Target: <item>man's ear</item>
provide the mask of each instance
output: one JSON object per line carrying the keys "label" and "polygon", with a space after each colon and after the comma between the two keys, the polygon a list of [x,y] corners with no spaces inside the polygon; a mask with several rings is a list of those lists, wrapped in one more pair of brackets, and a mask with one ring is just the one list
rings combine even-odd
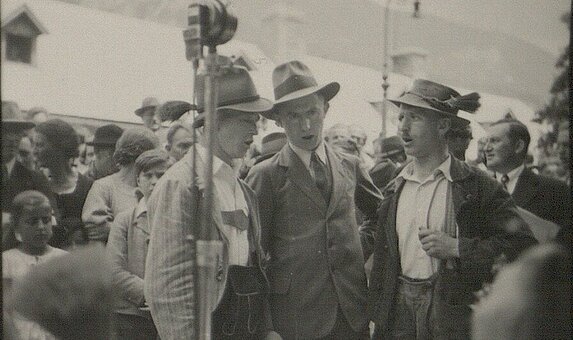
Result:
{"label": "man's ear", "polygon": [[165,146],[165,150],[168,152],[172,151],[171,150],[171,145],[170,144],[166,144]]}
{"label": "man's ear", "polygon": [[514,153],[516,154],[520,154],[524,152],[525,144],[526,143],[522,140],[521,139],[517,140],[514,146]]}
{"label": "man's ear", "polygon": [[439,118],[437,122],[437,124],[438,132],[440,136],[445,138],[446,133],[451,129],[451,122],[450,118]]}

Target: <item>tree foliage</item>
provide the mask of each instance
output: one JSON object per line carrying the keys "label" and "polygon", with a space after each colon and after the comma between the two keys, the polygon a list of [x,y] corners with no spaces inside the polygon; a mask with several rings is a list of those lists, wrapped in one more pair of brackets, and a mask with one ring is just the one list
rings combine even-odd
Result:
{"label": "tree foliage", "polygon": [[[549,91],[551,96],[547,105],[536,112],[536,122],[545,123],[550,125],[554,128],[539,139],[539,149],[548,157],[554,156],[558,133],[560,125],[569,120],[569,113],[570,115],[569,105],[571,86],[570,59],[568,44],[558,59],[555,66],[559,72],[554,81]],[[568,26],[571,32],[571,13],[566,13],[562,16],[561,21]]]}

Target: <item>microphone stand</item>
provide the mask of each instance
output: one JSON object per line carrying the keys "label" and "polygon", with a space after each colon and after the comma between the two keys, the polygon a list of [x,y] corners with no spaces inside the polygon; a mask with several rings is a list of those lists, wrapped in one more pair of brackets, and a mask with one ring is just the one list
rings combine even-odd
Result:
{"label": "microphone stand", "polygon": [[217,83],[219,70],[216,46],[209,46],[208,53],[204,61],[206,75],[205,80],[205,119],[203,136],[206,146],[207,154],[203,176],[205,184],[203,198],[202,217],[195,236],[195,241],[192,236],[190,242],[195,242],[196,258],[195,275],[196,279],[194,287],[195,297],[195,308],[197,339],[206,340],[211,339],[211,314],[215,308],[217,296],[215,277],[217,269],[217,256],[222,250],[223,244],[218,238],[213,223],[212,213],[213,205],[213,153],[216,129]]}

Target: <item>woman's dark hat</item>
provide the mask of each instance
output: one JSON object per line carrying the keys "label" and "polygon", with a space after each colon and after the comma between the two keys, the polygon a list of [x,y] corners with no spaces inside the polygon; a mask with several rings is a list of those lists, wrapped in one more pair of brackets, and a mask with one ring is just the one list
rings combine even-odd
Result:
{"label": "woman's dark hat", "polygon": [[453,122],[463,125],[467,125],[471,121],[458,116],[458,110],[470,113],[474,113],[480,106],[479,100],[480,98],[479,94],[475,92],[462,96],[458,92],[451,88],[441,84],[426,80],[420,79],[416,79],[413,84],[412,88],[396,99],[387,99],[392,103],[398,106],[405,104],[438,112],[444,114],[448,117],[453,118]]}
{"label": "woman's dark hat", "polygon": [[17,103],[12,101],[2,101],[2,105],[1,118],[2,127],[11,130],[27,130],[32,128],[36,125],[33,122],[25,120],[21,111]]}
{"label": "woman's dark hat", "polygon": [[[218,97],[217,110],[227,109],[242,112],[263,114],[273,108],[272,101],[260,97],[252,80],[246,68],[234,65],[231,66],[225,66],[220,68],[220,75],[217,82],[218,89],[217,90]],[[205,75],[197,75],[196,84],[197,112],[199,113],[192,126],[196,128],[203,126],[205,116],[204,112],[205,108],[204,98],[205,90]]]}
{"label": "woman's dark hat", "polygon": [[114,124],[107,124],[96,129],[94,136],[93,141],[85,143],[88,145],[96,146],[115,146],[117,141],[123,133],[123,129],[118,126]]}
{"label": "woman's dark hat", "polygon": [[[283,64],[278,66],[274,69],[272,78],[274,90],[275,101],[275,105],[297,99],[315,93],[320,93],[328,102],[337,94],[340,89],[340,83],[334,82],[319,86],[311,71],[306,65],[299,61],[295,60]],[[272,111],[262,115],[274,121],[276,112]]]}

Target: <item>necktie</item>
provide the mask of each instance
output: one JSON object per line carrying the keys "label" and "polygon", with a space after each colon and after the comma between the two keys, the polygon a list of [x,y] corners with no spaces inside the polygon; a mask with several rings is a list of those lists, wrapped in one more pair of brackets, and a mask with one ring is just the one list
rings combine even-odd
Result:
{"label": "necktie", "polygon": [[507,185],[508,181],[509,183],[509,178],[507,174],[503,174],[503,176],[501,178],[501,182],[503,186],[506,191],[508,190]]}
{"label": "necktie", "polygon": [[320,160],[314,151],[311,155],[311,162],[310,164],[315,176],[315,183],[324,198],[326,202],[329,202],[330,194],[328,186],[327,173],[324,164]]}

